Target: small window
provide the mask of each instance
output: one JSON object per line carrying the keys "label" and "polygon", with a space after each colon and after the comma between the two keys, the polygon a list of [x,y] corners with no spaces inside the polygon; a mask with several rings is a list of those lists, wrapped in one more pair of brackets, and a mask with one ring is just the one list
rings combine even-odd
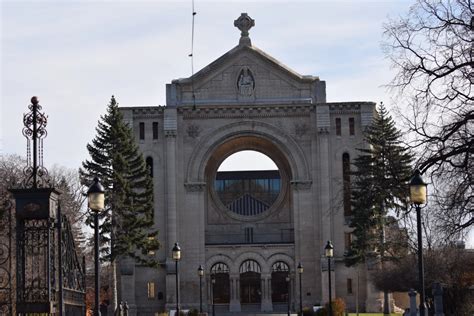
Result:
{"label": "small window", "polygon": [[344,216],[350,216],[351,214],[351,193],[350,170],[350,157],[348,153],[344,153],[342,157],[342,161],[343,191],[343,202]]}
{"label": "small window", "polygon": [[153,158],[151,157],[147,157],[146,160],[146,165],[149,172],[150,177],[153,177]]}
{"label": "small window", "polygon": [[139,138],[140,140],[144,140],[145,138],[145,124],[144,122],[140,122],[139,125]]}
{"label": "small window", "polygon": [[351,135],[355,135],[355,125],[354,118],[352,117],[350,118],[349,119],[349,134]]}
{"label": "small window", "polygon": [[352,279],[347,279],[347,294],[353,294],[353,292]]}
{"label": "small window", "polygon": [[340,118],[336,118],[335,122],[336,126],[336,135],[340,136],[341,134],[341,120]]}
{"label": "small window", "polygon": [[158,122],[153,122],[152,124],[152,128],[153,138],[154,140],[158,139]]}
{"label": "small window", "polygon": [[155,283],[153,282],[148,282],[147,285],[147,295],[148,299],[154,299],[155,297]]}
{"label": "small window", "polygon": [[252,227],[248,227],[246,228],[245,229],[245,239],[246,243],[253,243],[253,229]]}
{"label": "small window", "polygon": [[349,250],[351,246],[352,242],[352,233],[344,233],[344,240],[345,250]]}

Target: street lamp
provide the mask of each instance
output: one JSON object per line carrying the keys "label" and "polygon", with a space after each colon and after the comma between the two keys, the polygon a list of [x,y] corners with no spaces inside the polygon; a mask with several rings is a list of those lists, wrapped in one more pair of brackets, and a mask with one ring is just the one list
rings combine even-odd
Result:
{"label": "street lamp", "polygon": [[329,295],[329,302],[328,307],[329,311],[328,315],[331,316],[332,316],[332,298],[331,279],[331,259],[333,256],[333,250],[334,248],[331,242],[332,241],[327,241],[327,245],[325,247],[325,256],[327,257],[328,261],[328,275]]}
{"label": "street lamp", "polygon": [[422,251],[422,239],[421,216],[421,205],[426,204],[427,200],[427,185],[420,176],[420,172],[417,168],[414,173],[414,174],[410,181],[409,185],[410,189],[410,199],[411,203],[415,205],[417,220],[418,258],[418,271],[420,294],[420,304],[419,308],[421,316],[426,316],[425,299],[424,276],[423,256]]}
{"label": "street lamp", "polygon": [[288,270],[288,274],[285,279],[287,283],[287,316],[290,316],[290,279],[289,272]]}
{"label": "street lamp", "polygon": [[89,188],[87,192],[88,200],[88,207],[93,211],[94,217],[94,242],[95,264],[95,299],[94,316],[100,316],[99,303],[100,288],[99,279],[99,268],[100,270],[99,261],[99,214],[104,208],[104,195],[105,191],[103,185],[99,181],[98,177],[95,177],[92,184]]}
{"label": "street lamp", "polygon": [[200,314],[204,313],[203,312],[202,307],[202,278],[204,275],[204,270],[201,264],[198,269],[199,282],[200,296]]}
{"label": "street lamp", "polygon": [[172,258],[175,262],[176,278],[176,283],[175,287],[176,293],[176,316],[179,316],[179,278],[178,263],[181,258],[181,249],[178,244],[176,241],[172,250]]}
{"label": "street lamp", "polygon": [[302,281],[303,267],[301,263],[302,262],[300,262],[297,267],[297,271],[299,275],[299,304],[300,316],[304,315],[303,314],[302,303]]}
{"label": "street lamp", "polygon": [[215,316],[215,307],[214,294],[216,279],[215,280],[215,275],[213,272],[211,275],[211,291],[212,309],[212,316]]}

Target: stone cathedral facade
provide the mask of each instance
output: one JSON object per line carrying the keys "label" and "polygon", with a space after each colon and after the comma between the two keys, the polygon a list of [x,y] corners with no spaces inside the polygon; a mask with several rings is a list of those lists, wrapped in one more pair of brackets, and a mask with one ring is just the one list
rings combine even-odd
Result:
{"label": "stone cathedral facade", "polygon": [[[359,148],[364,146],[362,132],[372,119],[375,107],[373,102],[326,102],[326,83],[315,76],[300,75],[253,45],[249,37],[249,30],[255,23],[247,14],[242,14],[234,23],[241,31],[239,44],[191,77],[174,80],[166,86],[166,106],[122,107],[124,118],[132,127],[153,177],[155,198],[155,221],[162,247],[158,252],[149,254],[161,262],[159,270],[142,267],[129,260],[120,261],[120,299],[127,301],[132,315],[154,315],[158,312],[176,308],[175,264],[171,258],[171,250],[175,242],[179,242],[183,256],[179,264],[179,300],[182,309],[199,308],[199,279],[197,270],[200,265],[204,266],[203,289],[204,309],[209,312],[213,301],[217,311],[239,312],[252,311],[285,312],[289,293],[291,310],[299,311],[300,283],[296,267],[300,262],[303,266],[301,293],[303,306],[323,305],[328,299],[328,265],[323,251],[329,239],[334,244],[334,257],[331,265],[332,297],[343,298],[349,310],[355,310],[357,301],[361,310],[377,310],[381,296],[370,284],[366,266],[347,268],[342,258],[351,240],[349,221],[350,163]],[[242,150],[254,150],[266,155],[274,161],[279,170],[268,171],[218,172],[219,165],[229,156]]]}

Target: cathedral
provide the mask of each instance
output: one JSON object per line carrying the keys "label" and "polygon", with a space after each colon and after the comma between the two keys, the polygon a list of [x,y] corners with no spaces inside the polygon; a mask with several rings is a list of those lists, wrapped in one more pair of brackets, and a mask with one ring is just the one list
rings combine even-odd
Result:
{"label": "cathedral", "polygon": [[[124,119],[133,129],[136,139],[150,169],[154,184],[154,217],[161,247],[158,252],[148,254],[159,260],[160,268],[154,269],[138,265],[129,258],[119,263],[119,299],[128,302],[130,315],[156,315],[161,312],[175,309],[178,289],[180,309],[200,309],[200,288],[204,312],[211,312],[213,306],[216,312],[286,313],[289,305],[292,312],[299,312],[301,299],[303,308],[324,305],[331,297],[343,299],[348,311],[378,311],[381,304],[381,294],[371,285],[369,275],[370,266],[346,267],[342,259],[351,242],[350,215],[350,165],[359,148],[364,147],[363,130],[371,123],[375,109],[374,102],[326,102],[326,82],[316,76],[299,74],[251,43],[249,31],[256,23],[245,12],[233,24],[242,32],[236,46],[189,78],[177,79],[166,85],[166,106],[121,107]],[[221,163],[231,155],[246,150],[256,151],[269,157],[277,165],[275,170],[219,171]],[[172,256],[172,249],[176,242],[180,245],[179,281],[176,285],[176,264]],[[329,260],[325,255],[325,246],[329,240],[334,246],[334,256]],[[197,271],[200,266],[204,269],[201,281]]]}

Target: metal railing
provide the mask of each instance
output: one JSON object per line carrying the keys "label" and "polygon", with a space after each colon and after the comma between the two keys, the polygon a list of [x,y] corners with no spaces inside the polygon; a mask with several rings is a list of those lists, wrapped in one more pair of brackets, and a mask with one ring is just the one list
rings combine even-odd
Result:
{"label": "metal railing", "polygon": [[294,243],[294,233],[293,229],[284,229],[279,232],[275,233],[255,233],[249,234],[248,232],[234,233],[206,232],[205,237],[205,241],[206,245],[216,245],[239,244],[277,244]]}

